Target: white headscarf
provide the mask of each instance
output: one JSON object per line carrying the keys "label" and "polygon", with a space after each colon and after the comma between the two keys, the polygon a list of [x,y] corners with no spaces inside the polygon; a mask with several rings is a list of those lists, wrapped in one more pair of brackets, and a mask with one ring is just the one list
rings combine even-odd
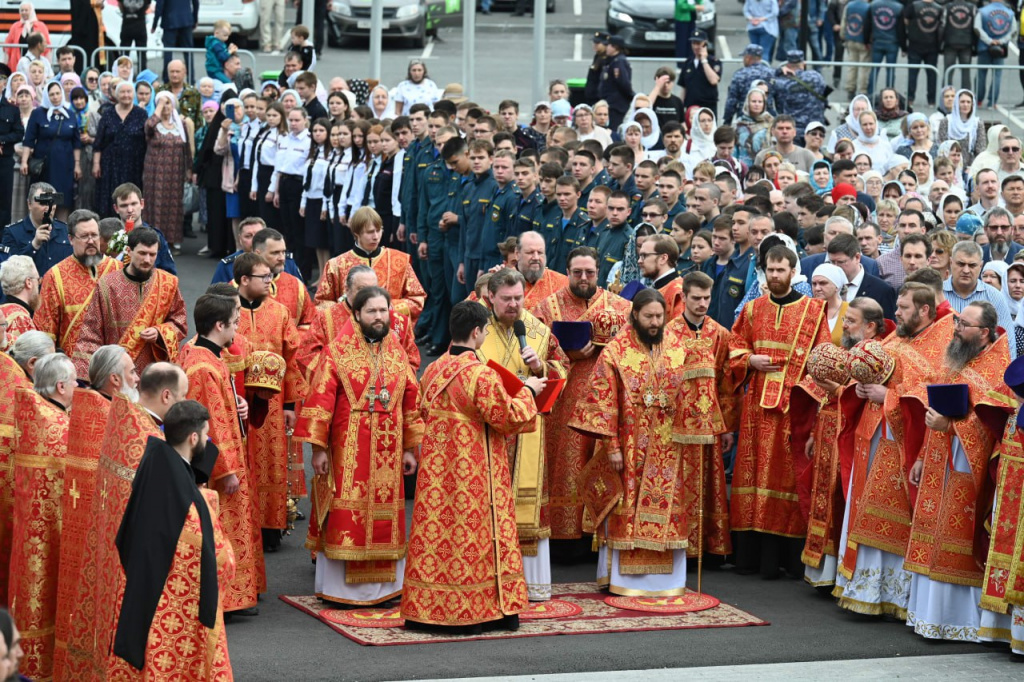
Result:
{"label": "white headscarf", "polygon": [[[978,126],[977,105],[974,93],[966,89],[961,89],[956,92],[953,110],[946,116],[947,124],[948,138],[961,141],[967,138],[967,149],[973,149],[976,143]],[[967,94],[971,97],[972,105],[971,115],[966,121],[961,118],[959,107],[959,101],[962,94]]]}
{"label": "white headscarf", "polygon": [[[367,103],[376,118],[382,120],[390,118],[395,118],[395,111],[394,102],[387,87],[380,83],[371,90]],[[382,112],[375,110],[373,102],[373,94],[378,91],[383,91],[388,97],[386,106]]]}
{"label": "white headscarf", "polygon": [[987,133],[987,145],[985,149],[975,157],[968,170],[968,175],[973,178],[980,169],[998,169],[1001,163],[999,155],[999,151],[1000,143],[999,138],[1003,131],[1009,131],[1008,127],[1001,124],[989,126]]}
{"label": "white headscarf", "polygon": [[[659,120],[656,113],[651,108],[640,108],[633,113],[632,117],[626,120],[626,124],[635,122],[636,115],[643,114],[650,120],[651,126],[651,134],[642,137],[641,143],[646,150],[656,146],[661,136]],[[625,123],[621,130],[625,133]],[[643,129],[641,124],[641,135]]]}
{"label": "white headscarf", "polygon": [[[19,72],[14,72],[7,80],[4,92],[4,98],[13,103],[18,90],[23,85],[27,85],[28,82],[27,77]],[[21,75],[21,86],[20,84],[16,90],[12,88],[12,83],[16,75]]]}
{"label": "white headscarf", "polygon": [[858,119],[854,114],[854,104],[859,100],[863,100],[867,105],[867,111],[874,111],[870,99],[867,95],[862,94],[854,97],[851,101],[848,107],[848,113],[845,118],[845,122],[847,126],[856,137],[860,137],[863,133]]}
{"label": "white headscarf", "polygon": [[[794,242],[791,237],[783,233],[774,233],[765,238],[775,237],[781,240],[785,246],[798,256],[799,253]],[[791,286],[801,283],[807,282],[807,277],[801,274],[800,258],[797,256],[796,263],[791,281]],[[758,286],[763,290],[767,283],[765,272],[759,266],[755,268],[755,274],[758,281]]]}
{"label": "white headscarf", "polygon": [[289,94],[293,96],[297,104],[297,108],[302,108],[304,104],[301,98],[297,92],[293,89],[288,88],[282,91],[278,98],[278,102],[281,102],[283,106],[283,100],[285,96]]}
{"label": "white headscarf", "polygon": [[[712,158],[717,150],[713,139],[713,133],[717,126],[715,112],[708,108],[702,107],[692,115],[690,132],[691,140],[689,155],[694,158],[702,160]],[[712,117],[712,134],[705,134],[699,123],[700,113],[707,111]]]}
{"label": "white headscarf", "polygon": [[[42,104],[47,109],[47,119],[52,120],[55,118],[70,118],[70,113],[67,107],[67,104],[63,88],[58,80],[54,79],[47,83]],[[50,99],[50,88],[56,86],[60,94],[61,99],[59,105],[53,105]]]}
{"label": "white headscarf", "polygon": [[[868,138],[864,133],[862,128],[859,124],[859,118],[858,121],[858,130],[856,140],[867,145],[875,145],[882,141],[880,137],[880,128],[878,125],[877,115],[875,115],[876,128],[874,136]],[[862,112],[862,116],[869,112]]]}
{"label": "white headscarf", "polygon": [[171,121],[174,128],[176,129],[181,140],[187,142],[187,138],[182,119],[178,110],[178,104],[176,96],[171,91],[161,91],[156,94],[154,101],[155,108],[158,110],[161,99],[168,99],[171,105]]}
{"label": "white headscarf", "polygon": [[842,269],[831,263],[826,262],[817,266],[812,273],[812,279],[816,276],[820,276],[824,277],[833,283],[841,294],[843,289],[847,285],[848,279]]}

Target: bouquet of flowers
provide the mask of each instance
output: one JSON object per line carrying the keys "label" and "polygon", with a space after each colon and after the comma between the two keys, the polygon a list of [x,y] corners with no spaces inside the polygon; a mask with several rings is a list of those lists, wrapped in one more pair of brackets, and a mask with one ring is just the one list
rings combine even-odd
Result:
{"label": "bouquet of flowers", "polygon": [[134,221],[129,220],[125,225],[125,228],[118,231],[108,240],[107,255],[116,258],[120,258],[125,254],[127,247],[127,242],[128,234],[134,229]]}

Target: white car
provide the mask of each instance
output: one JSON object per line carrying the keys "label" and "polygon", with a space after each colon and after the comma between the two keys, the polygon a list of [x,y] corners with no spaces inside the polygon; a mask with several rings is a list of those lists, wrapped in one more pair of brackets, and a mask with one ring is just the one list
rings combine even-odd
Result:
{"label": "white car", "polygon": [[[232,22],[232,34],[239,34],[252,45],[258,45],[259,39],[259,25],[260,13],[259,0],[199,0],[200,4],[197,27],[194,32],[197,39],[213,34],[213,25],[215,21],[223,19]],[[246,44],[239,44],[239,48],[245,48]]]}

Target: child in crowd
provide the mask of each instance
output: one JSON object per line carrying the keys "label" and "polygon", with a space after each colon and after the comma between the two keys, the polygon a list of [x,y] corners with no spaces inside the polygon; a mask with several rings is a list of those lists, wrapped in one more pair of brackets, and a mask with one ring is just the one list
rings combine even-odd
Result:
{"label": "child in crowd", "polygon": [[224,83],[230,83],[231,81],[224,72],[224,64],[237,50],[237,46],[228,42],[231,32],[231,23],[225,20],[216,20],[214,24],[214,31],[212,36],[208,36],[205,41],[206,55],[206,70],[209,77]]}
{"label": "child in crowd", "polygon": [[316,64],[316,55],[314,47],[310,40],[310,29],[301,24],[294,27],[290,30],[290,50],[301,55],[302,59],[302,70],[307,71],[312,70]]}

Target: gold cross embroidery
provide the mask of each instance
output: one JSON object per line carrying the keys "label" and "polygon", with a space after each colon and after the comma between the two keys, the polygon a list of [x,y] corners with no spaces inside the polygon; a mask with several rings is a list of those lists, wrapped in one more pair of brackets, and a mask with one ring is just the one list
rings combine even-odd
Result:
{"label": "gold cross embroidery", "polygon": [[105,510],[105,505],[108,495],[107,487],[107,483],[108,482],[104,481],[104,485],[102,490],[100,494],[102,499],[101,504],[101,510]]}
{"label": "gold cross embroidery", "polygon": [[77,479],[73,479],[69,494],[73,501],[73,509],[77,509],[77,502],[81,495],[80,491],[77,488]]}

